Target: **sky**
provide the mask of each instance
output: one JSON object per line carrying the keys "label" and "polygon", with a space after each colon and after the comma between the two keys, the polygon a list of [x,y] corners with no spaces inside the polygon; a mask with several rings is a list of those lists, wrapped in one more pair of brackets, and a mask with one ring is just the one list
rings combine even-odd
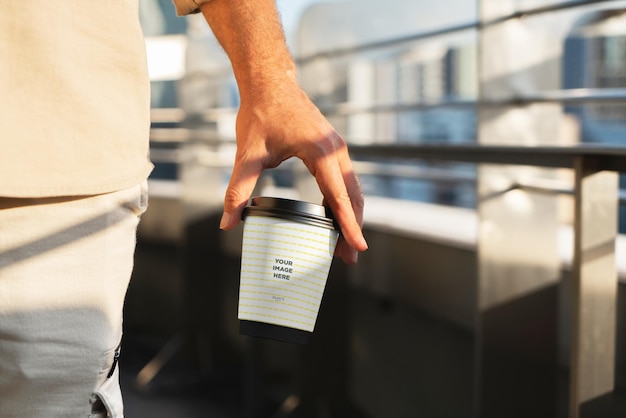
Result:
{"label": "sky", "polygon": [[297,26],[301,13],[311,4],[319,2],[321,0],[277,0],[277,4],[285,30],[288,33],[294,30]]}

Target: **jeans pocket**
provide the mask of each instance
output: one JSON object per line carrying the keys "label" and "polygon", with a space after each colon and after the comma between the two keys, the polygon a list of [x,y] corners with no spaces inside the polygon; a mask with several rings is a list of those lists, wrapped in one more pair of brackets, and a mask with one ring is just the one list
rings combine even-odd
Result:
{"label": "jeans pocket", "polygon": [[123,404],[121,390],[119,384],[119,375],[117,367],[111,377],[106,379],[96,390],[92,396],[91,402],[92,410],[90,418],[123,418]]}
{"label": "jeans pocket", "polygon": [[116,348],[107,352],[101,368],[97,386],[90,400],[92,410],[88,418],[123,418],[123,403],[120,385],[119,384],[119,367],[118,363],[121,347],[121,342]]}

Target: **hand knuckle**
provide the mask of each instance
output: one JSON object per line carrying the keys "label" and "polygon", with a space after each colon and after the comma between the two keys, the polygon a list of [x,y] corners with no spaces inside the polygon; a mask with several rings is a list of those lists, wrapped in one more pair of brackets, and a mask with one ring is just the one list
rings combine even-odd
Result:
{"label": "hand knuckle", "polygon": [[237,189],[233,187],[228,187],[226,191],[224,200],[226,208],[227,207],[231,207],[236,206],[243,200],[248,198],[244,197],[242,193]]}

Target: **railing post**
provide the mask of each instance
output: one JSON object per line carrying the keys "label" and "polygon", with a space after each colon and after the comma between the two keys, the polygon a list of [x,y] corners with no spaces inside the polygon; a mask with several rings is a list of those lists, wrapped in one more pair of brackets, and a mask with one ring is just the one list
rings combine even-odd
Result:
{"label": "railing post", "polygon": [[618,176],[616,172],[599,171],[595,168],[591,157],[579,157],[575,164],[575,191],[574,248],[572,272],[571,313],[570,403],[569,417],[574,418],[584,417],[582,406],[611,392],[614,386],[617,287],[617,270],[615,260],[615,243],[617,231],[618,189]]}

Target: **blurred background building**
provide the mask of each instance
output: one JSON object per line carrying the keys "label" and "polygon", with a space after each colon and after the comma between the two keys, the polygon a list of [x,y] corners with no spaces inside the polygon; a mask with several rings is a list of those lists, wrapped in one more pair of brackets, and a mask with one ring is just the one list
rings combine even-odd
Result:
{"label": "blurred background building", "polygon": [[[371,248],[354,267],[335,263],[314,339],[306,348],[238,336],[236,312],[240,232],[220,233],[217,226],[234,151],[234,125],[239,98],[229,62],[201,16],[175,17],[170,0],[140,0],[152,85],[152,156],[156,167],[150,179],[152,203],[140,226],[136,273],[129,294],[126,316],[129,351],[126,379],[129,416],[354,417],[614,417],[626,415],[626,243],[625,189],[626,117],[626,0],[443,0],[436,2],[400,0],[278,0],[289,44],[297,63],[302,86],[350,145],[366,197],[365,230]],[[305,168],[298,161],[289,161],[262,177],[255,193],[320,202],[322,198]],[[170,400],[161,405],[151,393]]]}

